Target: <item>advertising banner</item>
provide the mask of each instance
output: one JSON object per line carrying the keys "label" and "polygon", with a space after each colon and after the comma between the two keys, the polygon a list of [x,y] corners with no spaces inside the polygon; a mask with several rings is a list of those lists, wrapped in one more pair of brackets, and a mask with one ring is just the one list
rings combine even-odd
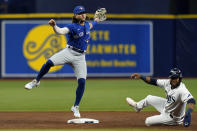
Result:
{"label": "advertising banner", "polygon": [[[134,72],[136,72],[147,75],[153,75],[153,29],[152,22],[148,21],[106,21],[98,24],[91,32],[91,39],[88,46],[86,55],[87,69],[89,77],[116,77],[127,76]],[[3,21],[1,27],[2,52],[1,56],[2,58],[1,67],[2,77],[31,77],[36,75],[39,71],[43,64],[54,54],[66,47],[67,40],[66,36],[62,35],[56,35],[53,30],[48,24],[48,21],[28,20],[19,20],[15,21],[11,20]],[[49,72],[46,76],[49,77],[73,77],[74,75],[72,67],[68,65],[63,65],[57,66],[51,68]],[[57,21],[57,26],[63,27],[72,22],[70,21]]]}

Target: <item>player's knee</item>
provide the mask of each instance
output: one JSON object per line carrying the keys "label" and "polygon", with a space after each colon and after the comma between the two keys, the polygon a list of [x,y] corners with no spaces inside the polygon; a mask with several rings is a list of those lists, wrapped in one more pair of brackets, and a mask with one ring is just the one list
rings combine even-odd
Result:
{"label": "player's knee", "polygon": [[146,126],[150,126],[151,124],[150,123],[150,119],[148,118],[146,118],[145,123]]}
{"label": "player's knee", "polygon": [[54,66],[54,64],[50,59],[46,62],[46,66],[50,67]]}
{"label": "player's knee", "polygon": [[152,95],[148,95],[146,98],[147,99],[151,99],[152,97]]}
{"label": "player's knee", "polygon": [[85,79],[84,78],[80,78],[79,80],[78,78],[78,84],[84,87],[85,85]]}

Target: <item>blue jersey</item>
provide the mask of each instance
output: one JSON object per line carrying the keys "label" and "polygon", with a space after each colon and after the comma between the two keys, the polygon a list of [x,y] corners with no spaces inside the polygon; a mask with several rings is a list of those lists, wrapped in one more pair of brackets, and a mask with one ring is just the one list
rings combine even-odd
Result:
{"label": "blue jersey", "polygon": [[90,27],[89,22],[85,22],[84,25],[82,25],[75,23],[70,24],[65,27],[69,28],[69,33],[67,35],[68,42],[66,43],[69,45],[82,50],[86,50],[87,48],[88,43],[90,39]]}

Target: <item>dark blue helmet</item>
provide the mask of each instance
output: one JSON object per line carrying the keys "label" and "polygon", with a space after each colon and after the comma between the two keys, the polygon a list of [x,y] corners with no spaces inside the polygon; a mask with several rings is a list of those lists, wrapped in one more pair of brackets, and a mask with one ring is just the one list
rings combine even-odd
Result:
{"label": "dark blue helmet", "polygon": [[180,78],[181,79],[182,78],[182,74],[181,70],[177,68],[172,68],[174,69],[171,69],[169,74],[169,78],[173,78],[171,79],[175,78],[173,79]]}
{"label": "dark blue helmet", "polygon": [[74,14],[77,15],[75,14],[85,13],[85,9],[84,6],[76,6],[73,11]]}

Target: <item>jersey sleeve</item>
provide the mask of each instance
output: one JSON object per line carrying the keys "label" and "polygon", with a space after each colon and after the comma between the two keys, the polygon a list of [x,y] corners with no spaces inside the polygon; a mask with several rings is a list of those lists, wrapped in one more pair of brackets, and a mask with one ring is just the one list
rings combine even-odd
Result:
{"label": "jersey sleeve", "polygon": [[168,82],[168,80],[162,79],[157,79],[157,83],[156,81],[158,87],[159,86],[161,88],[165,88],[165,87]]}
{"label": "jersey sleeve", "polygon": [[181,89],[181,100],[182,102],[186,102],[190,99],[193,98],[193,97],[190,92],[185,88],[187,87],[184,87],[182,91]]}
{"label": "jersey sleeve", "polygon": [[92,28],[89,29],[91,30],[99,23],[96,21],[91,22],[93,23],[88,23],[92,25]]}
{"label": "jersey sleeve", "polygon": [[53,27],[53,28],[56,34],[63,35],[69,33],[69,29],[67,27],[61,28],[56,25]]}
{"label": "jersey sleeve", "polygon": [[69,25],[64,26],[68,28],[70,33],[72,32],[74,27],[73,24],[67,24]]}

